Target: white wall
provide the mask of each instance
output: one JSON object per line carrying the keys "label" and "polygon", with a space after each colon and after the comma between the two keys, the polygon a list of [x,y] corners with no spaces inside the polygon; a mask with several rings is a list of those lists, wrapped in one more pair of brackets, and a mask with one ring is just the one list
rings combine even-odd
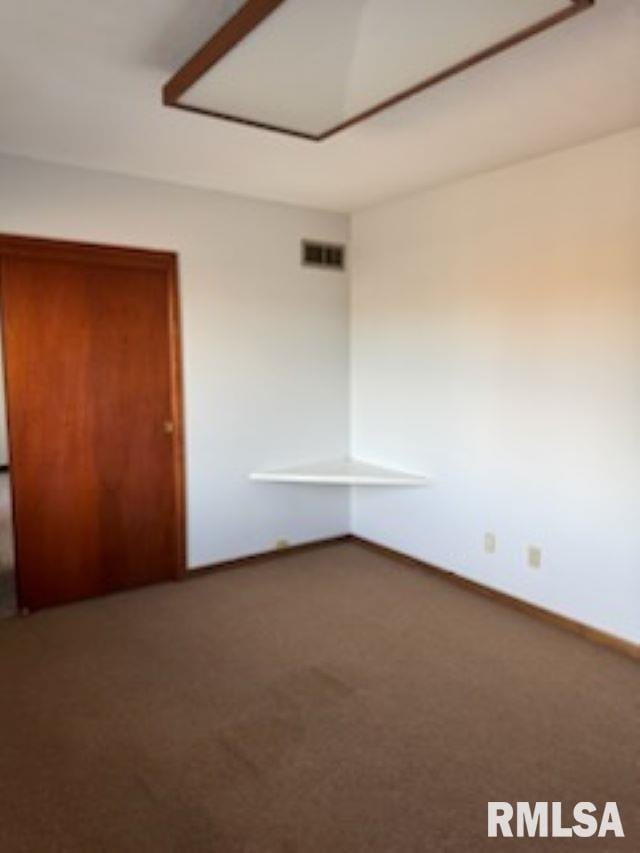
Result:
{"label": "white wall", "polygon": [[[359,213],[352,221],[352,453],[372,461],[433,473],[435,485],[425,490],[354,490],[351,527],[360,534],[623,637],[640,641],[640,300],[640,129]],[[189,562],[193,566],[267,549],[281,536],[297,542],[343,533],[350,528],[347,490],[249,483],[245,475],[254,468],[342,455],[349,448],[347,276],[299,268],[299,239],[305,236],[345,240],[349,223],[345,217],[96,172],[0,157],[0,231],[174,250],[180,253],[187,445]],[[524,565],[527,544],[543,547],[543,567],[537,572]],[[482,551],[484,531],[496,532],[499,552],[489,558]]]}
{"label": "white wall", "polygon": [[[355,532],[576,619],[635,641],[640,640],[640,129],[362,212],[354,217],[352,235],[352,442],[355,455],[434,474],[434,487],[422,490],[357,490],[352,503]],[[542,569],[527,568],[524,555],[528,543],[543,547]],[[496,532],[499,550],[491,558],[483,553],[483,532]]]}
{"label": "white wall", "polygon": [[175,250],[180,253],[186,421],[189,565],[194,566],[268,549],[281,537],[299,543],[348,531],[348,496],[344,491],[252,483],[246,477],[256,466],[286,464],[345,454],[348,447],[348,296],[346,275],[300,268],[299,241],[305,236],[341,241],[347,237],[348,221],[344,216],[294,208],[159,183],[0,156],[0,232]]}

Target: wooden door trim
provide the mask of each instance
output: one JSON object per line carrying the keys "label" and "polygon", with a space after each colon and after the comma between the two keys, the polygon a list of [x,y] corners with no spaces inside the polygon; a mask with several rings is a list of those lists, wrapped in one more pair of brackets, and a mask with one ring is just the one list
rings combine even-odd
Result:
{"label": "wooden door trim", "polygon": [[60,260],[84,262],[96,260],[103,264],[140,267],[167,270],[174,266],[177,257],[175,252],[143,248],[125,247],[106,244],[44,238],[22,235],[0,233],[0,254],[4,256],[23,257],[55,258]]}
{"label": "wooden door trim", "polygon": [[[186,532],[184,426],[178,257],[176,252],[44,238],[22,235],[0,233],[0,303],[1,299],[5,259],[19,257],[86,263],[94,261],[102,265],[124,266],[164,272],[168,305],[168,327],[171,385],[171,414],[174,430],[173,453],[173,473],[177,529],[174,579],[181,579],[186,574]],[[24,602],[18,555],[19,548],[16,547],[15,572],[18,606],[22,607]],[[11,411],[7,405],[7,430],[9,449],[12,445]],[[4,306],[0,304],[0,328],[3,340],[5,336],[5,317]],[[12,505],[16,507],[15,478],[11,478]],[[5,360],[3,381],[7,388],[7,369]],[[14,516],[13,521],[14,543],[18,540]]]}
{"label": "wooden door trim", "polygon": [[169,311],[169,321],[172,418],[175,433],[173,461],[176,496],[177,549],[175,578],[180,579],[184,577],[187,569],[186,560],[186,485],[185,470],[183,388],[182,368],[181,323],[179,291],[179,271],[177,254],[170,252],[170,260],[167,272]]}

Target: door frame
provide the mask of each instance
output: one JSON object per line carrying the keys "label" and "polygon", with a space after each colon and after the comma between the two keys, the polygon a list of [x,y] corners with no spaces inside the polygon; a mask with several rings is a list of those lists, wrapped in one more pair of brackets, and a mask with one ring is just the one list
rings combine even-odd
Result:
{"label": "door frame", "polygon": [[[5,341],[5,317],[2,289],[4,258],[17,257],[83,262],[94,261],[102,265],[134,267],[153,270],[164,273],[168,305],[168,323],[171,393],[171,415],[174,427],[173,456],[173,475],[175,498],[176,549],[174,579],[182,579],[186,573],[186,506],[182,359],[178,263],[178,256],[176,252],[54,239],[0,233],[0,334]],[[12,523],[14,538],[14,562],[18,611],[24,608],[19,561],[19,549],[15,519],[12,513]],[[5,358],[4,363],[4,376],[0,377],[5,389],[7,428],[10,472],[15,464],[12,449],[11,413],[8,403],[8,372]],[[16,489],[15,478],[10,476],[12,507],[16,505]]]}

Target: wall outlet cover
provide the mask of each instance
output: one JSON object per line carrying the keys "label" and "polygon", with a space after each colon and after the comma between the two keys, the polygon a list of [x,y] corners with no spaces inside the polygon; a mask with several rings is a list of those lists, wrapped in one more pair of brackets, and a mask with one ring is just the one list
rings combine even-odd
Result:
{"label": "wall outlet cover", "polygon": [[491,532],[486,532],[484,538],[484,549],[487,554],[494,554],[496,551],[496,538],[495,534]]}
{"label": "wall outlet cover", "polygon": [[530,568],[538,569],[541,567],[542,559],[542,551],[540,547],[536,546],[529,546],[528,551],[528,564]]}

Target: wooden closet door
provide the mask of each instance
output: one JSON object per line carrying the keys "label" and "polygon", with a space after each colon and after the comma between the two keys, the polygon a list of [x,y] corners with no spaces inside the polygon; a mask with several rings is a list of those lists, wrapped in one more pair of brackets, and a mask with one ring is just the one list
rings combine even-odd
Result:
{"label": "wooden closet door", "polygon": [[184,567],[182,465],[175,259],[172,255],[0,237],[1,291],[19,603],[23,607],[35,609],[179,576]]}

